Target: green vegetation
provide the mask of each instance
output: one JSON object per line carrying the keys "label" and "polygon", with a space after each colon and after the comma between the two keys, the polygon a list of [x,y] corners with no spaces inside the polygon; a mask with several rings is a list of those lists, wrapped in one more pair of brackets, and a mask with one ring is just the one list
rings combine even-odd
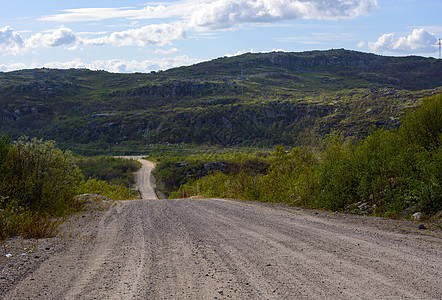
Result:
{"label": "green vegetation", "polygon": [[134,190],[130,190],[129,187],[122,185],[114,185],[102,180],[91,179],[87,181],[82,180],[78,186],[77,190],[77,194],[84,194],[88,193],[97,194],[109,198],[113,200],[118,200],[133,199],[139,196],[139,192]]}
{"label": "green vegetation", "polygon": [[[44,224],[52,224],[50,218],[62,216],[76,207],[76,203],[73,199],[77,185],[81,177],[81,172],[75,164],[71,152],[64,152],[56,148],[54,142],[35,139],[22,138],[11,145],[8,139],[3,137],[1,145],[3,156],[3,162],[0,167],[0,193],[1,197],[0,208],[0,239],[20,233],[26,236],[32,234],[33,230],[40,227]],[[44,236],[50,232],[39,230],[35,232]],[[49,230],[52,226],[46,226]]]}
{"label": "green vegetation", "polygon": [[[264,158],[268,155],[264,152],[233,152],[231,149],[222,151],[218,153],[194,154],[188,154],[152,153],[149,158],[157,162],[157,166],[153,173],[154,177],[161,179],[157,184],[165,195],[173,198],[178,196],[177,191],[183,185],[193,183],[197,180],[215,172],[220,172],[226,174],[236,174],[245,173],[252,174],[259,173],[264,174],[269,165]],[[182,189],[180,196],[189,196],[191,195]]]}
{"label": "green vegetation", "polygon": [[[419,57],[388,57],[339,49],[298,53],[252,53],[149,74],[113,74],[101,71],[40,69],[0,73],[0,128],[5,134],[0,139],[0,238],[16,234],[31,236],[34,228],[37,235],[51,234],[55,231],[54,219],[76,209],[77,203],[71,199],[74,194],[91,192],[117,199],[129,197],[132,172],[137,168],[136,162],[110,158],[74,158],[70,151],[80,155],[117,155],[148,154],[159,161],[155,176],[160,179],[160,186],[170,197],[202,195],[287,203],[294,205],[385,216],[403,216],[419,210],[430,216],[441,209],[441,125],[442,60]],[[404,117],[405,113],[423,102],[418,108]],[[202,149],[218,153],[197,154]],[[31,139],[19,138],[23,135],[35,137]]]}
{"label": "green vegetation", "polygon": [[[59,218],[82,208],[82,204],[73,199],[75,195],[89,192],[99,194],[117,200],[136,196],[135,192],[130,193],[128,185],[133,182],[133,173],[141,166],[136,161],[110,157],[84,158],[74,158],[70,151],[63,151],[55,147],[55,143],[51,141],[45,141],[34,138],[23,137],[12,144],[9,138],[4,135],[0,139],[0,240],[19,234],[26,238],[31,237],[49,237],[55,235],[61,221]],[[89,176],[94,179],[88,180]]]}
{"label": "green vegetation", "polygon": [[114,200],[120,200],[132,198],[139,196],[139,192],[135,190],[130,190],[130,186],[135,184],[135,180],[133,174],[141,167],[141,163],[135,160],[130,159],[101,156],[97,157],[81,157],[76,159],[76,163],[79,167],[84,175],[83,179],[79,185],[77,192],[78,194],[89,193],[102,195]]}
{"label": "green vegetation", "polygon": [[141,165],[137,160],[130,159],[102,156],[97,157],[81,157],[76,159],[76,163],[79,167],[84,175],[84,180],[88,180],[89,178],[106,181],[114,185],[122,185],[127,186],[135,184],[133,173],[140,169]]}
{"label": "green vegetation", "polygon": [[245,54],[240,56],[218,59],[190,66],[148,74],[114,74],[101,71],[40,69],[0,73],[0,129],[14,139],[23,134],[56,141],[60,147],[84,155],[125,155],[149,151],[159,146],[171,144],[206,145],[229,147],[272,147],[276,145],[301,146],[336,130],[358,139],[367,135],[371,125],[397,128],[405,110],[416,105],[421,99],[441,91],[442,73],[442,60],[418,57],[387,57],[347,50],[330,50],[298,53],[279,53]]}
{"label": "green vegetation", "polygon": [[[391,217],[408,217],[414,212],[420,211],[429,216],[436,214],[442,209],[442,113],[442,94],[424,100],[421,105],[407,114],[398,130],[373,129],[365,139],[354,141],[346,139],[336,133],[324,138],[316,148],[296,147],[289,151],[282,147],[276,147],[272,154],[268,156],[258,153],[245,155],[232,153],[230,157],[191,157],[181,161],[166,159],[159,162],[157,174],[172,197],[186,197],[199,194],[208,197],[220,197],[283,203],[305,207]],[[201,166],[207,166],[211,164],[225,167],[211,168],[204,173],[198,172],[205,169]],[[181,184],[178,190],[176,184]]]}

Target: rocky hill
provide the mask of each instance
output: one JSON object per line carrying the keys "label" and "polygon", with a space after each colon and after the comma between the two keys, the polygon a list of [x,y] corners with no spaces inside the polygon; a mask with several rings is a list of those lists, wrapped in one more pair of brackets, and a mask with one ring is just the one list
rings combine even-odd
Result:
{"label": "rocky hill", "polygon": [[263,147],[278,144],[295,145],[315,142],[318,136],[337,130],[348,136],[360,137],[367,133],[371,126],[397,127],[404,110],[415,105],[422,97],[442,92],[442,60],[419,57],[388,57],[346,50],[330,50],[295,53],[282,52],[251,54],[221,58],[191,66],[146,74],[118,74],[82,69],[61,70],[39,69],[0,73],[0,131],[15,138],[22,134],[56,140],[60,146],[72,148],[91,147],[104,150],[110,147],[138,148],[161,143],[214,144],[224,146],[238,145]]}

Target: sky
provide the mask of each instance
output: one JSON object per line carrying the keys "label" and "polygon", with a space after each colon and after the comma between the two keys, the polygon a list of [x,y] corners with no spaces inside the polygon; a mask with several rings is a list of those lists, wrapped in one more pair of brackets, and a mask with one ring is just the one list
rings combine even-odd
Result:
{"label": "sky", "polygon": [[346,49],[392,56],[418,55],[428,57],[439,57],[438,41],[442,36],[442,1],[438,0],[216,0],[174,0],[158,2],[138,0],[77,0],[73,1],[25,0],[0,0],[0,72],[36,68],[84,68],[114,72],[148,72],[188,65],[221,57],[250,53],[279,51],[296,52],[313,50]]}

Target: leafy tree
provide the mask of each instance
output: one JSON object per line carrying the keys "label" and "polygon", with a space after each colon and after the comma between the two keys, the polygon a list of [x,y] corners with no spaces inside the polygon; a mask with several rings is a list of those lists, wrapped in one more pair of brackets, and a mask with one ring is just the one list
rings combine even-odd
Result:
{"label": "leafy tree", "polygon": [[70,152],[64,152],[56,148],[54,142],[50,141],[44,141],[36,139],[20,138],[11,148],[7,155],[4,163],[1,167],[0,178],[0,194],[7,197],[9,204],[13,203],[22,209],[38,212],[48,212],[51,214],[56,214],[63,213],[72,203],[72,198],[75,192],[75,189],[81,178],[81,173],[76,165]]}
{"label": "leafy tree", "polygon": [[4,133],[0,138],[0,166],[3,164],[9,151],[11,144],[10,138],[8,138]]}
{"label": "leafy tree", "polygon": [[422,147],[428,150],[440,147],[442,139],[442,95],[438,95],[436,96],[427,98],[412,112],[407,114],[403,121],[401,128],[401,133],[407,143]]}

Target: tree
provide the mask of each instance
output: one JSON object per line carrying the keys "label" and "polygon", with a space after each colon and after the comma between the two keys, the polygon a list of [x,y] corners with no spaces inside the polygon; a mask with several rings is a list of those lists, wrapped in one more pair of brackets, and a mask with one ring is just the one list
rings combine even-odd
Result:
{"label": "tree", "polygon": [[440,145],[442,138],[442,94],[425,99],[413,112],[407,114],[403,121],[401,128],[401,132],[407,144],[415,145],[427,149],[425,150],[437,149]]}
{"label": "tree", "polygon": [[8,138],[4,133],[0,138],[0,166],[3,164],[9,151],[11,144],[10,138]]}
{"label": "tree", "polygon": [[72,202],[76,187],[81,178],[81,172],[75,164],[71,153],[62,151],[56,148],[54,142],[35,139],[20,138],[10,149],[0,170],[0,195],[8,197],[8,201],[24,209],[33,211],[46,212],[53,214],[62,213]]}

